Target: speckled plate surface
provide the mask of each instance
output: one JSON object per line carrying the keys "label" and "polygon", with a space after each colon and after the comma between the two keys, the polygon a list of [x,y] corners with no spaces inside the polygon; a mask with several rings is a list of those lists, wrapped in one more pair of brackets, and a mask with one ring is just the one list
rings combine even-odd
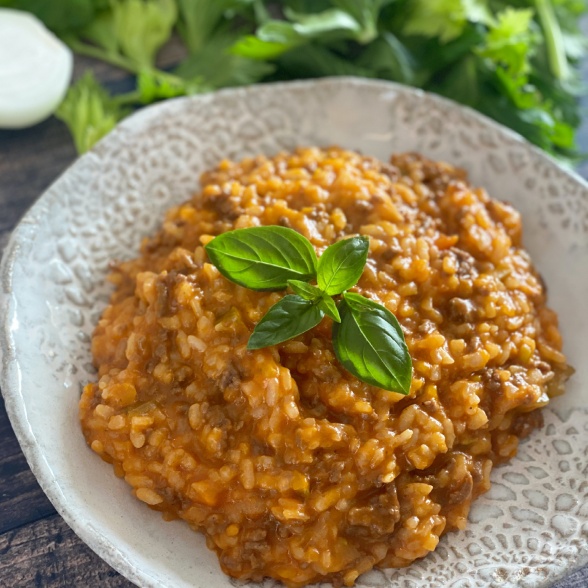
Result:
{"label": "speckled plate surface", "polygon": [[92,328],[108,300],[109,287],[105,282],[109,259],[135,256],[141,237],[156,230],[165,209],[188,198],[197,189],[199,173],[225,157],[235,158],[313,144],[336,144],[386,159],[391,152],[414,150],[467,168],[474,183],[485,186],[493,197],[511,201],[523,214],[526,245],[549,286],[549,304],[559,312],[569,362],[577,368],[565,395],[545,411],[546,427],[521,446],[518,458],[493,472],[493,489],[472,508],[468,530],[444,537],[435,553],[403,570],[374,571],[359,578],[360,586],[429,587],[541,587],[588,561],[588,304],[588,183],[564,171],[520,138],[473,112],[436,97],[389,83],[340,78],[317,81],[261,86],[171,101],[145,109],[128,119],[63,174],[31,208],[12,235],[2,262],[0,303],[1,385],[9,416],[32,469],[53,504],[78,535],[113,567],[140,586],[221,588],[230,585],[203,539],[181,522],[167,523],[131,496],[128,486],[86,447],[77,419],[77,403],[82,385],[93,377],[89,343]]}

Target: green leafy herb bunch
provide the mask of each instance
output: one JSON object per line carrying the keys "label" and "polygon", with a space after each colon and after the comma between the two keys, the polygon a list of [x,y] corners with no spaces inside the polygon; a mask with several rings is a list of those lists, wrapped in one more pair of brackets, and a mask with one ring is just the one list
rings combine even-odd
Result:
{"label": "green leafy herb bunch", "polygon": [[[579,158],[574,135],[581,121],[578,98],[583,91],[578,68],[588,44],[579,24],[582,16],[588,12],[588,2],[579,0],[219,0],[0,0],[0,5],[32,11],[79,53],[107,62],[136,76],[136,90],[113,97],[88,74],[80,79],[68,95],[57,114],[69,126],[79,152],[89,148],[134,108],[164,99],[258,82],[344,75],[391,80],[441,94],[476,109],[511,128],[562,161],[574,164]],[[157,55],[175,50],[175,65],[163,71],[157,67]]]}

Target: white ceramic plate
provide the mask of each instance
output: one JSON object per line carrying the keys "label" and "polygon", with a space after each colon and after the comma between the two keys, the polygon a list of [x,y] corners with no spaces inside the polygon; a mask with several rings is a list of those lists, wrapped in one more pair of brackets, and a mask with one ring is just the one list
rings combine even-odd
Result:
{"label": "white ceramic plate", "polygon": [[89,345],[90,332],[108,299],[109,287],[105,282],[109,259],[135,257],[141,237],[156,230],[165,209],[188,198],[197,188],[198,174],[224,157],[235,158],[305,145],[337,144],[386,159],[392,152],[414,150],[467,168],[474,183],[485,186],[494,197],[512,202],[523,214],[526,243],[549,287],[550,304],[559,312],[569,361],[577,368],[566,395],[545,411],[546,427],[523,445],[517,459],[493,472],[493,489],[474,506],[467,531],[445,537],[436,552],[405,570],[374,571],[360,578],[359,585],[404,587],[543,587],[588,560],[588,361],[588,304],[588,184],[561,169],[519,137],[471,111],[444,100],[394,84],[341,78],[308,82],[261,86],[166,102],[133,115],[63,174],[29,211],[14,232],[5,253],[1,274],[0,337],[2,352],[2,388],[9,416],[28,460],[44,491],[74,531],[113,567],[140,586],[220,588],[231,584],[202,538],[180,522],[167,523],[132,497],[128,487],[86,446],[79,427],[77,404],[81,386],[93,377]]}

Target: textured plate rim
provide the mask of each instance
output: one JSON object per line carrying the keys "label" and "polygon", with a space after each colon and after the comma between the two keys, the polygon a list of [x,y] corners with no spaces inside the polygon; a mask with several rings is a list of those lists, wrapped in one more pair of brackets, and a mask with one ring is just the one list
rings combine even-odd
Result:
{"label": "textured plate rim", "polygon": [[[34,431],[30,427],[25,407],[20,379],[20,368],[11,334],[11,325],[16,313],[11,297],[12,287],[12,270],[21,248],[21,241],[26,240],[26,227],[34,225],[36,215],[54,196],[50,193],[55,183],[106,147],[112,139],[139,132],[149,125],[152,120],[176,108],[178,103],[192,102],[205,104],[216,97],[252,94],[292,89],[310,89],[323,86],[341,87],[350,85],[378,90],[390,90],[420,100],[425,98],[445,108],[458,110],[471,119],[513,143],[523,146],[537,163],[578,184],[585,190],[588,198],[588,181],[573,171],[561,167],[552,157],[528,142],[518,134],[476,111],[440,96],[394,82],[343,76],[290,82],[281,82],[237,88],[230,88],[207,94],[173,99],[144,108],[123,121],[91,150],[77,159],[59,175],[26,212],[13,230],[5,247],[0,265],[0,385],[8,416],[21,448],[35,477],[52,504],[76,535],[100,557],[122,575],[139,586],[154,588],[162,586],[157,579],[139,569],[119,547],[111,544],[91,525],[84,525],[70,510],[62,495],[59,483],[44,453],[39,449]],[[552,580],[574,572],[588,562],[588,553],[576,561],[576,565]]]}

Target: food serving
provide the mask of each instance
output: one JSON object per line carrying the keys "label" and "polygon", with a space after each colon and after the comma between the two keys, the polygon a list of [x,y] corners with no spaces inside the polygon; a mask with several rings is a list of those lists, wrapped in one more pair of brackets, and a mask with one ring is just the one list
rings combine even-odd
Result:
{"label": "food serving", "polygon": [[[443,533],[464,528],[471,501],[489,488],[491,468],[515,455],[519,440],[541,425],[541,408],[561,392],[569,373],[554,312],[547,307],[545,287],[521,244],[521,217],[512,207],[469,185],[464,171],[414,154],[394,155],[388,163],[337,148],[303,148],[269,158],[261,156],[236,163],[224,162],[201,177],[202,189],[188,202],[170,210],[159,233],[143,243],[139,258],[116,264],[111,278],[116,288],[91,341],[99,381],[86,385],[79,407],[87,443],[131,485],[135,496],[170,519],[180,517],[205,534],[224,571],[235,578],[258,580],[270,576],[294,587],[322,580],[351,586],[360,574],[374,567],[402,567],[434,550]],[[292,230],[309,240],[320,260],[335,243],[356,237],[368,238],[367,262],[357,282],[338,304],[361,296],[396,316],[412,361],[408,389],[378,386],[355,373],[336,349],[337,315],[324,312],[314,327],[269,346],[248,345],[256,327],[291,291],[257,291],[228,279],[211,258],[214,239],[233,230],[274,225]]]}

